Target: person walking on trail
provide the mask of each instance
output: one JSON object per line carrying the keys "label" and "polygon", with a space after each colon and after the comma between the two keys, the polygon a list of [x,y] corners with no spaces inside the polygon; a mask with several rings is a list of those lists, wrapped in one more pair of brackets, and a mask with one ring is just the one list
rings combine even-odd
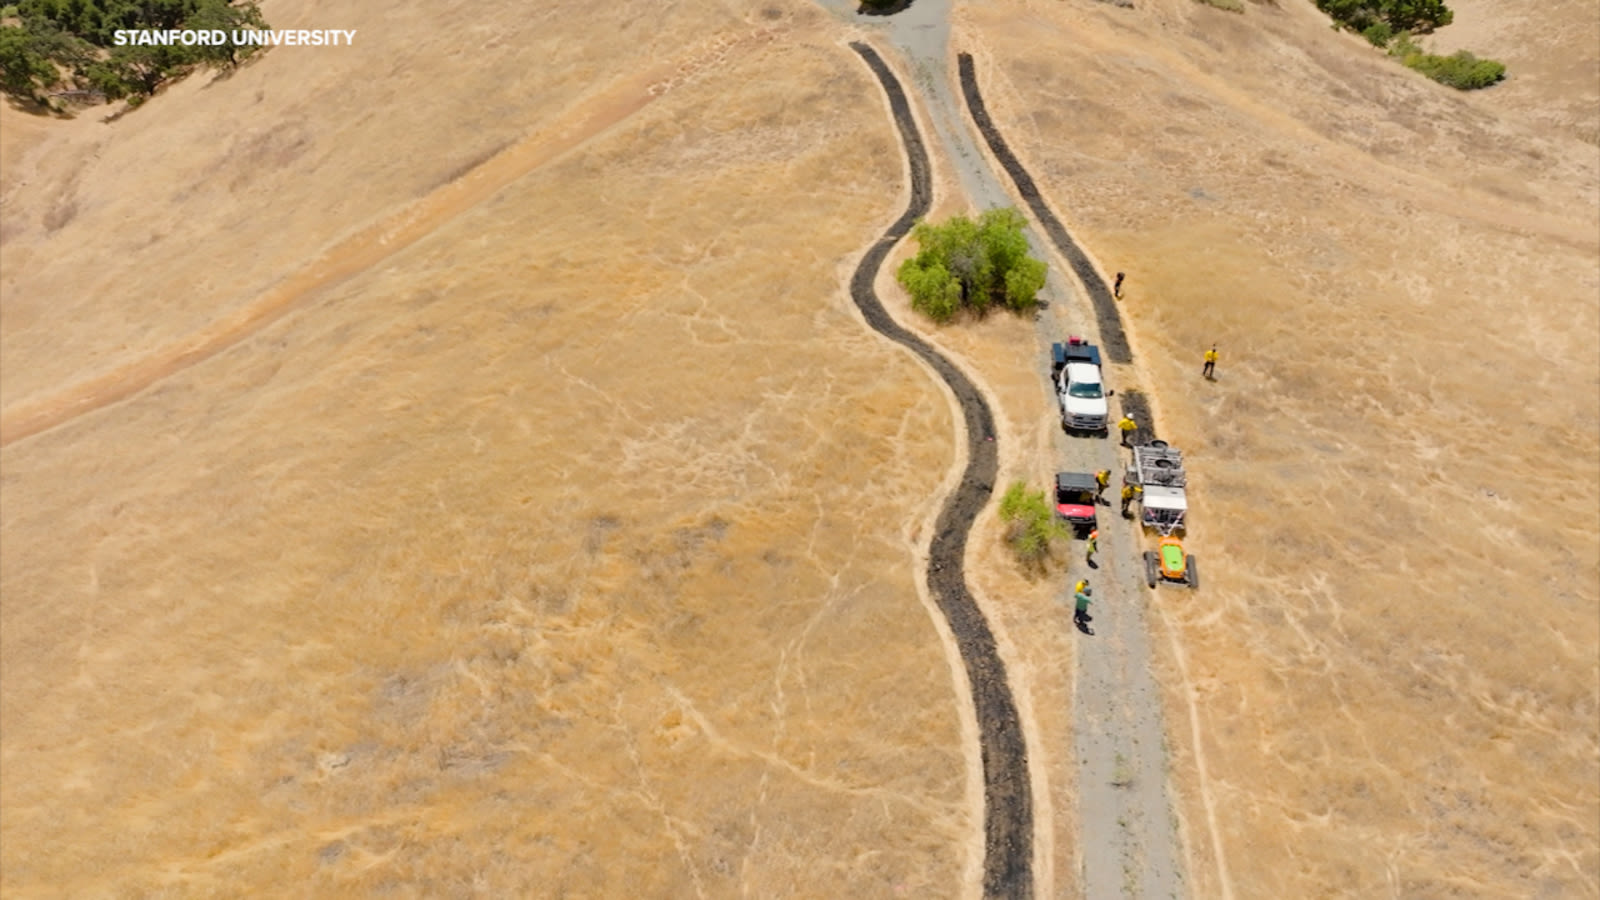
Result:
{"label": "person walking on trail", "polygon": [[1125,412],[1118,423],[1118,427],[1121,433],[1121,446],[1131,446],[1130,442],[1132,433],[1137,429],[1137,422],[1129,415]]}
{"label": "person walking on trail", "polygon": [[1094,563],[1093,558],[1097,552],[1098,546],[1098,531],[1094,530],[1089,533],[1086,544],[1086,562],[1093,567]]}
{"label": "person walking on trail", "polygon": [[1125,278],[1125,273],[1121,272],[1116,272],[1113,293],[1116,298],[1121,299],[1122,286]]}
{"label": "person walking on trail", "polygon": [[1074,624],[1086,634],[1093,635],[1094,631],[1089,625],[1093,617],[1088,613],[1089,605],[1092,601],[1091,591],[1086,582],[1080,582],[1080,589],[1076,591],[1074,597],[1075,603]]}
{"label": "person walking on trail", "polygon": [[1132,500],[1143,490],[1140,486],[1128,483],[1125,483],[1121,490],[1121,515],[1125,518],[1130,518],[1130,508]]}
{"label": "person walking on trail", "polygon": [[1096,497],[1097,501],[1103,501],[1103,495],[1109,484],[1111,472],[1109,469],[1103,469],[1096,472],[1095,479],[1097,486]]}
{"label": "person walking on trail", "polygon": [[1203,377],[1214,380],[1214,370],[1218,355],[1217,348],[1215,344],[1204,355]]}

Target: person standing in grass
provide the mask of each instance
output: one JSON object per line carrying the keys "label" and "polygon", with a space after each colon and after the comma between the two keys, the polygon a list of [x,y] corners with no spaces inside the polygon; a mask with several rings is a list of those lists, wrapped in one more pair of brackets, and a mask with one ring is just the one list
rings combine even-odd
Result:
{"label": "person standing in grass", "polygon": [[1206,352],[1204,358],[1203,377],[1214,380],[1214,370],[1218,357],[1217,346],[1214,344],[1211,349]]}

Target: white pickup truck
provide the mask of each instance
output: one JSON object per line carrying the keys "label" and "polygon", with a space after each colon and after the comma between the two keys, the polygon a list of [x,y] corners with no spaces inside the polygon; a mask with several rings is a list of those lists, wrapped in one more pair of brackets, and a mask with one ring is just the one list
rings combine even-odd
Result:
{"label": "white pickup truck", "polygon": [[1104,389],[1100,366],[1100,355],[1097,348],[1077,337],[1070,337],[1066,343],[1057,343],[1052,346],[1053,365],[1060,409],[1064,428],[1070,431],[1091,431],[1107,434],[1109,413],[1107,397],[1112,393]]}

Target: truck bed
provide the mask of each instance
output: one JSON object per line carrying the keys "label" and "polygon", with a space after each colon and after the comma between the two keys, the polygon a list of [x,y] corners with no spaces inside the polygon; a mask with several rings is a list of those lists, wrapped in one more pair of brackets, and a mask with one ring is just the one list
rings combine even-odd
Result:
{"label": "truck bed", "polygon": [[1069,363],[1086,362],[1099,366],[1101,361],[1099,349],[1092,344],[1085,343],[1073,344],[1069,342],[1058,342],[1052,344],[1052,372],[1057,373]]}

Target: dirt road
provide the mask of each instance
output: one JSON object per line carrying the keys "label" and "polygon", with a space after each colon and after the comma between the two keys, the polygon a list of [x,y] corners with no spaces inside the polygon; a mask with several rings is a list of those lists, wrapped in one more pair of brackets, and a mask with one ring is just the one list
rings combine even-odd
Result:
{"label": "dirt road", "polygon": [[[1094,611],[1097,636],[1085,636],[1074,675],[1075,755],[1078,761],[1078,892],[1087,897],[1175,897],[1184,895],[1177,831],[1168,790],[1168,758],[1159,690],[1152,677],[1145,606],[1150,593],[1141,580],[1137,554],[1142,548],[1138,531],[1112,515],[1104,515],[1098,568],[1087,572],[1098,600]],[[1045,296],[1053,301],[1038,319],[1036,363],[1041,378],[1048,378],[1047,345],[1067,333],[1085,335],[1103,345],[1110,363],[1131,363],[1132,354],[1111,297],[1095,264],[1051,212],[1037,185],[1006,150],[991,158],[981,149],[978,134],[987,130],[991,146],[1004,143],[982,109],[976,71],[969,57],[962,53],[963,88],[974,109],[964,105],[955,86],[949,49],[949,3],[924,0],[888,18],[850,17],[880,33],[904,58],[917,99],[930,124],[936,151],[946,156],[973,208],[1013,205],[1031,212],[1043,225],[1028,236],[1036,254],[1053,262]],[[1089,471],[1122,467],[1115,441],[1070,439],[1058,433],[1054,456],[1061,469]],[[1070,607],[1068,580],[1063,578],[1060,599],[1063,612]],[[999,173],[1004,168],[1019,191],[1013,195]],[[1132,371],[1109,372],[1113,388]],[[842,3],[826,3],[842,16],[849,16]]]}
{"label": "dirt road", "polygon": [[[1080,653],[1075,707],[1077,747],[1081,766],[1079,786],[1083,883],[1086,897],[1176,897],[1181,895],[1177,830],[1167,787],[1168,759],[1159,688],[1151,674],[1149,632],[1144,618],[1147,589],[1140,579],[1141,528],[1102,513],[1100,530],[1108,552],[1099,555],[1098,569],[1087,575],[1100,598],[1096,611],[1103,651]],[[985,109],[972,57],[962,52],[959,58],[963,95],[974,123],[1056,249],[1080,280],[1065,318],[1055,305],[1056,315],[1042,319],[1044,341],[1067,333],[1094,334],[1111,363],[1132,363],[1132,355],[1116,305],[1103,277],[1049,207],[1033,179],[1010,150]],[[1060,435],[1062,456],[1083,469],[1121,471],[1125,463],[1114,442],[1092,439],[1079,441]],[[1134,372],[1123,367],[1107,375],[1110,385],[1125,384],[1121,407],[1141,425],[1136,440],[1142,443],[1156,438],[1149,406],[1142,394],[1126,387]],[[1083,310],[1086,293],[1092,299],[1093,321],[1071,314]]]}

